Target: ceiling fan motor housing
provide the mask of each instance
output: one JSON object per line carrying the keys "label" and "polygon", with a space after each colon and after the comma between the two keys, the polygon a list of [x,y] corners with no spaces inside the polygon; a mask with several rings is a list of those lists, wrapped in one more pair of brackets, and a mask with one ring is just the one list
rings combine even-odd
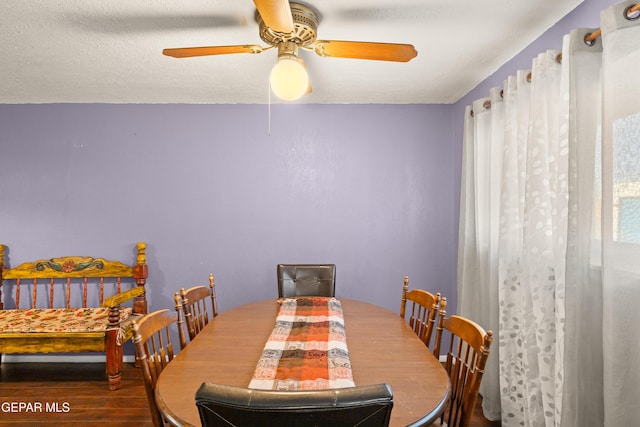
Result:
{"label": "ceiling fan motor housing", "polygon": [[261,39],[266,43],[272,46],[275,46],[283,42],[293,42],[299,46],[306,47],[312,45],[317,37],[318,13],[310,7],[299,3],[291,2],[290,5],[295,30],[291,33],[280,33],[268,27],[264,22],[257,10],[255,18],[259,26],[259,34]]}

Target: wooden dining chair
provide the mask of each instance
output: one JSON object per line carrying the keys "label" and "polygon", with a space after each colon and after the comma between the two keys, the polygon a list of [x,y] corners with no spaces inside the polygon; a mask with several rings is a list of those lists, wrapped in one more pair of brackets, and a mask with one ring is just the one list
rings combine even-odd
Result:
{"label": "wooden dining chair", "polygon": [[214,318],[218,315],[218,312],[214,279],[213,274],[209,274],[209,286],[196,286],[186,290],[182,287],[180,291],[184,316],[189,339],[193,340],[204,327]]}
{"label": "wooden dining chair", "polygon": [[453,315],[443,320],[443,324],[445,339],[450,339],[446,356],[445,368],[449,376],[451,388],[446,408],[440,418],[440,423],[449,427],[469,427],[472,417],[485,367],[493,339],[493,334],[491,330],[486,331],[480,326],[471,320],[457,315]]}
{"label": "wooden dining chair", "polygon": [[[439,336],[437,333],[432,344],[432,339],[436,325],[436,320],[439,314],[442,319],[446,315],[445,306],[441,308],[441,297],[440,292],[434,295],[426,290],[418,289],[409,290],[409,278],[405,275],[402,293],[400,312],[400,316],[407,321],[409,325],[418,336],[433,353],[438,357],[439,355]],[[407,305],[409,305],[409,309],[407,312]]]}
{"label": "wooden dining chair", "polygon": [[336,268],[335,264],[277,264],[278,298],[287,298],[301,296],[316,296],[335,297],[335,290]]}
{"label": "wooden dining chair", "polygon": [[135,321],[133,325],[133,341],[135,348],[136,360],[141,369],[142,376],[154,426],[159,427],[164,425],[165,421],[157,406],[155,399],[155,390],[158,377],[164,368],[172,361],[176,354],[172,343],[170,330],[172,325],[176,324],[177,320],[176,314],[169,313],[169,309],[162,309],[146,315],[139,320]]}
{"label": "wooden dining chair", "polygon": [[312,426],[353,427],[388,427],[393,404],[393,397],[391,389],[387,384],[381,384],[335,389],[296,391],[261,390],[209,383],[203,383],[196,393],[195,398],[203,427],[228,426],[246,427],[265,426],[305,427]]}

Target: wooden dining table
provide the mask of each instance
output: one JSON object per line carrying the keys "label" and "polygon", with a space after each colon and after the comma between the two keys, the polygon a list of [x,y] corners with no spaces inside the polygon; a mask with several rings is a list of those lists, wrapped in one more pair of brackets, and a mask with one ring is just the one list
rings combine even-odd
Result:
{"label": "wooden dining table", "polygon": [[[398,314],[376,305],[358,301],[337,298],[342,303],[347,343],[355,385],[387,383],[392,388],[394,404],[391,415],[390,426],[424,425],[443,410],[449,393],[449,381],[447,373],[431,352]],[[155,394],[157,405],[168,421],[177,426],[201,426],[200,420],[194,397],[197,389],[205,382],[247,387],[251,379],[266,342],[272,332],[279,309],[276,299],[251,303],[234,308],[220,314],[212,321],[167,365],[158,378]]]}

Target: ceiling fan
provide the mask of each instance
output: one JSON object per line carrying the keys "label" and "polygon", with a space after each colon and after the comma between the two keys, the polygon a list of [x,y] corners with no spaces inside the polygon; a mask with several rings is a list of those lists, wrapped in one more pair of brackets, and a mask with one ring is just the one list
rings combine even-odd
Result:
{"label": "ceiling fan", "polygon": [[289,101],[297,99],[311,90],[304,62],[298,55],[298,49],[314,51],[318,56],[401,62],[407,62],[416,56],[417,52],[413,45],[409,44],[329,40],[317,40],[318,14],[312,7],[301,3],[284,0],[254,0],[256,11],[255,18],[259,26],[259,37],[269,46],[265,47],[252,44],[221,46],[211,46],[163,49],[163,55],[180,58],[239,53],[248,53],[257,54],[277,47],[278,53],[278,60],[270,75],[271,88],[281,99]]}

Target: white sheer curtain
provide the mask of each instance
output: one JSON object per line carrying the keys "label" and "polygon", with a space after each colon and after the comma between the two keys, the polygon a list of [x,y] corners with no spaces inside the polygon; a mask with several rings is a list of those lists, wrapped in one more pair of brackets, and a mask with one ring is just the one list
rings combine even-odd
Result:
{"label": "white sheer curtain", "polygon": [[589,46],[584,40],[594,29],[576,29],[564,38],[563,52],[546,51],[533,60],[531,70],[522,70],[506,80],[502,89],[493,89],[488,98],[478,100],[467,108],[465,122],[458,269],[459,313],[494,331],[495,339],[481,389],[485,417],[502,420],[502,426],[640,426],[640,343],[636,332],[640,324],[640,95],[637,72],[640,68],[640,18],[627,11],[637,3],[627,0],[602,12],[601,35]]}
{"label": "white sheer curtain", "polygon": [[638,331],[640,323],[640,100],[637,81],[640,64],[640,19],[637,12],[628,20],[625,11],[635,2],[625,2],[603,12],[601,25],[603,36],[603,96],[602,183],[602,251],[604,366],[605,425],[630,425],[640,426],[640,341]]}

